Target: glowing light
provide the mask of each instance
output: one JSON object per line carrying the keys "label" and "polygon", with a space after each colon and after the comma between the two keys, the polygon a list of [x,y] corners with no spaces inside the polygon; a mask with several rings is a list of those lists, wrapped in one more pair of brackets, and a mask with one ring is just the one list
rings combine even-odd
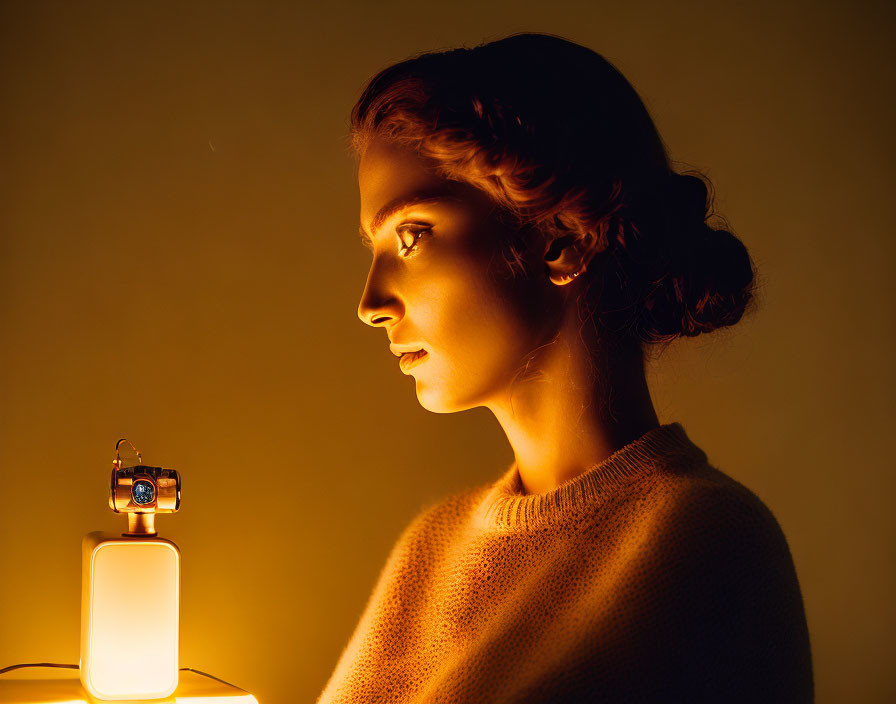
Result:
{"label": "glowing light", "polygon": [[179,627],[180,555],[176,545],[164,539],[117,539],[92,533],[84,538],[84,569],[82,591],[81,682],[88,693],[99,699],[115,700],[167,698],[176,691],[178,683],[178,643]]}

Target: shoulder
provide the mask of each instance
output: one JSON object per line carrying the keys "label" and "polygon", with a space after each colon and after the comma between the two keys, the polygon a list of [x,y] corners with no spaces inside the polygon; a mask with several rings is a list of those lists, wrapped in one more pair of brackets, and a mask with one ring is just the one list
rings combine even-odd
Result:
{"label": "shoulder", "polygon": [[704,683],[706,694],[715,693],[714,701],[811,701],[813,686],[809,637],[800,588],[788,543],[777,519],[767,505],[750,489],[710,465],[691,475],[679,477],[669,489],[669,499],[652,520],[651,536],[642,555],[641,574],[648,584],[654,609],[652,619],[672,622],[667,642],[675,642],[681,655],[681,670],[693,673],[693,680]]}
{"label": "shoulder", "polygon": [[[773,511],[748,487],[708,464],[682,478],[656,524],[652,554],[661,563],[679,594],[695,609],[741,633],[782,627],[789,631],[788,639],[795,637],[801,642],[807,638],[801,591],[788,541]],[[781,641],[780,632],[773,640]]]}
{"label": "shoulder", "polygon": [[424,502],[404,531],[409,532],[416,532],[430,530],[448,530],[464,522],[478,502],[488,490],[490,486],[478,486],[460,490],[434,500]]}
{"label": "shoulder", "polygon": [[404,579],[412,579],[416,584],[421,581],[428,568],[456,538],[458,528],[462,526],[467,507],[475,500],[481,489],[465,489],[439,499],[422,503],[414,515],[404,526],[391,548],[380,570],[375,591],[393,588],[389,585],[402,584]]}
{"label": "shoulder", "polygon": [[442,497],[422,502],[418,509],[402,530],[395,547],[435,540],[443,540],[463,524],[477,503],[488,489],[488,485],[463,489]]}
{"label": "shoulder", "polygon": [[631,517],[625,544],[637,546],[625,556],[635,578],[644,581],[639,587],[656,591],[658,600],[685,600],[694,608],[732,608],[738,600],[745,609],[748,603],[767,602],[769,608],[785,607],[794,612],[802,610],[801,595],[794,564],[788,543],[780,524],[768,506],[750,489],[712,466],[707,464],[679,472],[670,472],[656,478],[638,492],[626,513]]}
{"label": "shoulder", "polygon": [[748,487],[711,465],[705,463],[682,472],[670,472],[651,487],[655,509],[654,522],[667,541],[679,538],[690,542],[692,546],[710,548],[717,544],[728,544],[733,541],[747,546],[786,547],[786,540],[777,519],[769,507]]}

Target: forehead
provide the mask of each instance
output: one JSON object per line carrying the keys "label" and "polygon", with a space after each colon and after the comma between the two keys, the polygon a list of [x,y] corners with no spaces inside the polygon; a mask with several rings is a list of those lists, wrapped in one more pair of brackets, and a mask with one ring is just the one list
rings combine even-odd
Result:
{"label": "forehead", "polygon": [[409,148],[380,137],[373,137],[361,157],[358,173],[361,209],[360,215],[362,224],[369,232],[369,226],[380,207],[400,199],[409,198],[422,193],[440,193],[459,195],[464,189],[461,183],[447,179],[436,171],[432,164]]}

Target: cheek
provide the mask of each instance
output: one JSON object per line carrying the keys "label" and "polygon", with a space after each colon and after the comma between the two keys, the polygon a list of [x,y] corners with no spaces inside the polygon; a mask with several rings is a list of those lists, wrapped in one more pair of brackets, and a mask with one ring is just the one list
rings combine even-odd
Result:
{"label": "cheek", "polygon": [[456,262],[456,266],[440,271],[432,269],[418,299],[419,328],[433,348],[435,365],[445,374],[455,379],[512,376],[525,355],[536,346],[537,332],[532,307],[528,302],[530,293],[516,282],[490,278],[487,268],[488,260],[464,259]]}

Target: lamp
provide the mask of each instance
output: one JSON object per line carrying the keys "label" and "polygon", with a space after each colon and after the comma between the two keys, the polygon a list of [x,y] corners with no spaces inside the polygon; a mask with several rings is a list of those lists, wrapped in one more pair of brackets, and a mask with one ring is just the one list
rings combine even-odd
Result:
{"label": "lamp", "polygon": [[[154,522],[156,513],[173,513],[179,509],[181,484],[177,471],[143,465],[140,453],[134,447],[136,462],[126,466],[118,450],[126,438],[117,442],[112,471],[109,504],[114,512],[128,514],[128,531],[120,533],[91,532],[82,539],[81,637],[79,664],[25,663],[0,668],[0,702],[20,704],[93,704],[113,700],[158,704],[259,704],[252,694],[209,674],[187,667],[178,668],[181,555],[176,543],[157,535]],[[22,678],[24,674],[39,673],[41,668],[62,668],[62,676]]]}
{"label": "lamp", "polygon": [[[125,438],[117,442],[112,470],[109,505],[114,512],[128,514],[128,531],[121,533],[90,532],[82,540],[80,676],[84,689],[97,700],[131,700],[167,698],[174,693],[178,685],[178,659],[181,556],[178,546],[170,540],[158,537],[154,525],[155,513],[175,513],[180,507],[181,480],[178,471],[143,465],[140,453]],[[137,454],[137,464],[125,466],[118,450],[123,442],[128,442]]]}

